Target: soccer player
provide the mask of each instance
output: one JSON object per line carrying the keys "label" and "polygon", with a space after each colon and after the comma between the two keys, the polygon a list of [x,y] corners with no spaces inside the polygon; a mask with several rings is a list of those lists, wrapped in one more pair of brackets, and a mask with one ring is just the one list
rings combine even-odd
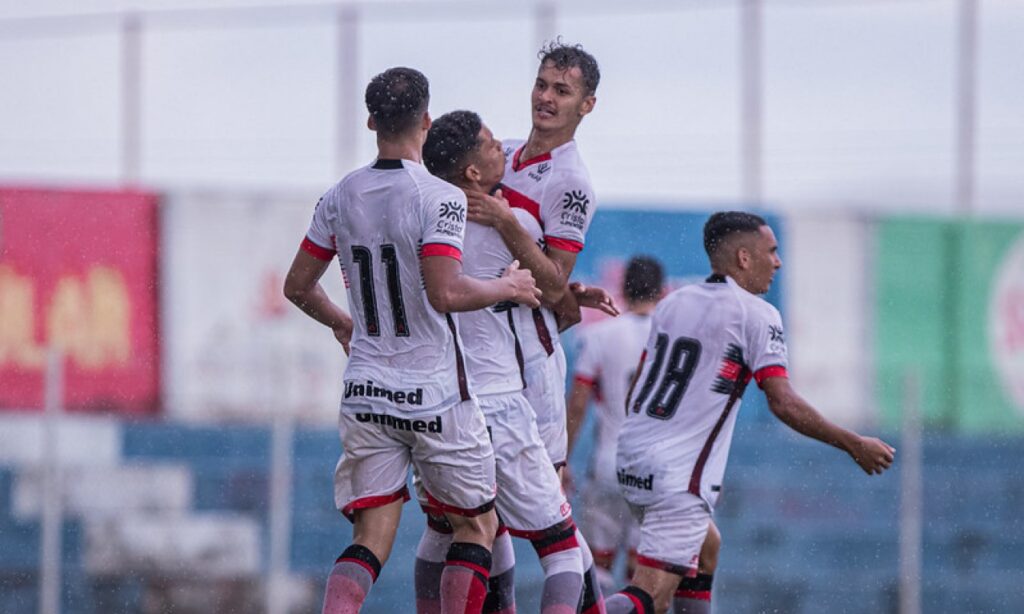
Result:
{"label": "soccer player", "polygon": [[588,539],[603,589],[611,589],[614,583],[611,572],[616,555],[621,551],[628,555],[627,577],[631,576],[635,560],[635,550],[639,537],[638,528],[619,489],[615,476],[615,455],[619,429],[625,417],[622,409],[628,389],[635,374],[636,363],[649,334],[651,313],[664,294],[664,275],[661,263],[648,256],[634,256],[626,265],[622,288],[626,303],[625,313],[616,318],[603,321],[578,332],[579,345],[567,407],[568,454],[571,454],[589,402],[594,398],[597,407],[593,452],[590,459],[586,490],[582,494],[581,530]]}
{"label": "soccer player", "polygon": [[[557,474],[541,440],[533,410],[523,395],[525,379],[514,305],[508,302],[460,315],[459,332],[464,345],[468,374],[473,384],[491,436],[497,472],[497,512],[510,534],[532,541],[545,573],[541,613],[576,612],[583,586],[582,559],[569,506]],[[455,111],[439,117],[431,126],[424,148],[424,163],[432,173],[468,192],[490,192],[496,188],[504,172],[505,160],[501,145],[477,114],[469,111]],[[496,279],[515,260],[495,229],[470,222],[466,227],[464,243],[464,273],[482,279]],[[435,611],[434,592],[447,528],[428,503],[428,523],[419,549],[416,568],[417,609],[422,614]],[[489,598],[484,611],[499,612],[514,611],[512,571],[514,560],[507,534],[496,539]],[[516,212],[524,224],[538,224],[528,213]],[[498,558],[506,548],[509,555]]]}
{"label": "soccer player", "polygon": [[[520,308],[517,315],[526,368],[526,396],[534,410],[541,435],[552,462],[560,469],[567,460],[565,405],[566,361],[559,339],[558,313],[564,326],[578,319],[579,305],[567,284],[596,208],[590,177],[580,156],[574,136],[583,118],[594,109],[600,73],[596,60],[581,47],[556,42],[541,50],[539,68],[531,95],[532,127],[528,139],[504,142],[507,161],[499,198],[475,193],[469,196],[469,220],[495,228],[515,259],[532,272],[543,294],[544,309]],[[597,611],[602,605],[589,548],[579,533],[586,571],[583,612]],[[523,225],[508,207],[528,211],[537,224]]]}
{"label": "soccer player", "polygon": [[[651,331],[626,403],[626,418],[619,433],[616,478],[641,527],[637,569],[630,586],[606,600],[608,614],[666,612],[672,596],[684,578],[696,576],[700,551],[721,486],[741,395],[751,377],[764,390],[771,412],[795,431],[846,451],[868,475],[883,472],[893,461],[895,450],[879,439],[859,435],[830,423],[792,389],[787,374],[787,352],[781,318],[776,308],[757,296],[767,291],[780,264],[774,232],[760,216],[742,212],[713,213],[704,226],[704,244],[713,272],[704,282],[683,287],[661,300],[652,317]],[[710,595],[696,594],[690,599],[677,600],[675,612],[710,613]]]}
{"label": "soccer player", "polygon": [[[508,301],[538,306],[538,291],[529,272],[512,263],[499,278],[481,280],[463,274],[461,260],[466,205],[463,192],[431,175],[421,163],[421,150],[430,125],[428,81],[420,72],[399,66],[373,77],[366,90],[369,128],[376,133],[378,157],[371,165],[355,170],[323,195],[286,279],[284,294],[307,314],[331,328],[349,355],[338,422],[344,450],[335,471],[335,503],[354,524],[352,544],[340,555],[328,578],[323,608],[325,614],[358,612],[392,547],[403,504],[408,498],[406,483],[410,462],[415,466],[431,501],[442,509],[454,532],[441,579],[440,600],[442,613],[481,611],[491,560],[490,549],[498,524],[493,508],[495,486],[494,457],[483,416],[471,393],[453,312],[469,311]],[[345,277],[352,317],[332,302],[317,282],[336,255]]]}

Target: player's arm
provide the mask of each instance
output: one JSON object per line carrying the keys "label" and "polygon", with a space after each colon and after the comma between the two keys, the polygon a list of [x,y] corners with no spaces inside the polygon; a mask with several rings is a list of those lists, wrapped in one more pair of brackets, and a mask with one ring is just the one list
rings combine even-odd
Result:
{"label": "player's arm", "polygon": [[848,453],[867,474],[881,473],[892,465],[895,449],[879,439],[871,437],[865,437],[834,424],[825,418],[798,394],[792,387],[787,377],[767,377],[760,384],[766,395],[769,407],[776,416],[791,428],[802,434],[838,448]]}
{"label": "player's arm", "polygon": [[587,406],[593,394],[596,383],[588,378],[576,376],[573,380],[567,402],[567,412],[566,417],[568,444],[568,451],[567,456],[571,456],[580,429],[584,420]]}
{"label": "player's arm", "polygon": [[471,311],[485,308],[500,302],[511,301],[533,307],[540,306],[540,293],[529,270],[521,269],[515,261],[508,267],[500,278],[487,280],[477,279],[463,273],[461,261],[451,256],[436,255],[422,257],[421,264],[428,301],[435,310],[442,313]]}
{"label": "player's arm", "polygon": [[315,256],[305,249],[299,248],[286,277],[283,290],[286,298],[315,320],[332,329],[336,337],[343,346],[344,350],[348,354],[353,325],[352,319],[348,313],[332,301],[318,282],[331,262],[331,258],[325,259]]}
{"label": "player's arm", "polygon": [[[494,196],[475,192],[467,193],[468,203],[468,220],[493,227],[500,235],[513,257],[519,261],[521,267],[530,271],[542,293],[542,301],[545,306],[552,307],[558,306],[568,292],[568,279],[576,260],[576,254],[555,248],[549,248],[546,254],[518,221],[499,191]],[[571,298],[562,308],[571,310],[576,301]]]}

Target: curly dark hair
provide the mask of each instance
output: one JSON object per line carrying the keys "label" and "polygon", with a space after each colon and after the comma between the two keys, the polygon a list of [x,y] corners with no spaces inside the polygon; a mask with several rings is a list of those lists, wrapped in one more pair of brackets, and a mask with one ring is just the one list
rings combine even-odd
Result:
{"label": "curly dark hair", "polygon": [[468,163],[468,158],[480,145],[479,135],[482,128],[482,121],[477,113],[466,110],[457,110],[445,114],[434,120],[428,133],[423,149],[424,164],[432,174],[451,183],[457,183]]}
{"label": "curly dark hair", "polygon": [[661,263],[655,258],[644,255],[638,255],[631,258],[627,264],[624,278],[623,291],[626,298],[632,302],[650,301],[658,299],[662,291],[664,280],[664,272]]}
{"label": "curly dark hair", "polygon": [[385,137],[393,137],[404,133],[414,127],[427,110],[429,102],[429,82],[423,74],[415,69],[404,67],[393,67],[375,76],[367,86],[365,94],[366,106],[376,125],[376,131]]}
{"label": "curly dark hair", "polygon": [[726,211],[713,213],[704,225],[703,233],[705,250],[709,257],[713,257],[716,251],[728,237],[736,233],[751,232],[756,232],[763,226],[767,225],[766,221],[758,215],[740,211]]}
{"label": "curly dark hair", "polygon": [[579,44],[571,45],[562,42],[560,37],[546,45],[537,53],[542,66],[549,61],[553,63],[558,70],[563,71],[576,67],[581,70],[586,96],[594,95],[600,81],[600,71],[596,59]]}

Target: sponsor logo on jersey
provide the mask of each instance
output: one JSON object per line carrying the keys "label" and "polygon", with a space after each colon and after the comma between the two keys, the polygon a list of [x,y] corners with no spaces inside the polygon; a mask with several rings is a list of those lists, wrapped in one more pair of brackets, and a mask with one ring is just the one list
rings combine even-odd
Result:
{"label": "sponsor logo on jersey", "polygon": [[543,162],[538,165],[535,170],[528,171],[528,176],[535,180],[536,182],[540,182],[542,179],[544,174],[550,170],[551,166],[549,162]]}
{"label": "sponsor logo on jersey", "polygon": [[455,202],[442,202],[440,216],[458,222],[465,222],[465,210],[461,203]]}
{"label": "sponsor logo on jersey", "polygon": [[370,380],[363,382],[347,381],[343,395],[345,399],[357,397],[385,399],[397,405],[422,405],[423,391],[421,387],[410,391],[397,391],[386,388]]}
{"label": "sponsor logo on jersey", "polygon": [[582,190],[572,190],[564,193],[561,201],[562,207],[561,220],[561,224],[581,230],[584,228],[589,204],[589,198]]}
{"label": "sponsor logo on jersey", "polygon": [[403,431],[423,433],[425,432],[436,433],[441,433],[443,428],[442,424],[441,415],[429,420],[401,418],[385,414],[363,413],[356,413],[355,416],[358,421],[364,423],[372,423]]}
{"label": "sponsor logo on jersey", "polygon": [[653,484],[654,477],[651,473],[645,477],[630,474],[621,469],[617,470],[617,478],[619,483],[624,486],[651,491],[653,490]]}
{"label": "sponsor logo on jersey", "polygon": [[773,353],[784,355],[788,352],[785,344],[784,333],[781,326],[769,325],[769,338],[768,349]]}

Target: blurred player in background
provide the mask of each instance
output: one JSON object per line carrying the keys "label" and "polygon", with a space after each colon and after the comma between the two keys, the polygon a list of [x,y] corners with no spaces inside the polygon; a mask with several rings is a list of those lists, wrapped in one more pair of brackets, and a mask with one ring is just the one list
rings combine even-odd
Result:
{"label": "blurred player in background", "polygon": [[[328,578],[323,608],[325,614],[358,612],[390,553],[405,499],[409,464],[415,465],[431,503],[443,510],[454,531],[440,582],[440,605],[444,614],[481,611],[491,562],[490,549],[498,524],[494,508],[495,478],[493,452],[482,413],[471,393],[453,312],[477,310],[506,300],[538,306],[538,291],[529,272],[510,264],[500,278],[481,280],[463,274],[461,261],[466,203],[463,192],[431,175],[421,163],[421,150],[430,125],[428,81],[420,72],[406,68],[392,68],[373,78],[367,88],[368,127],[376,133],[378,156],[374,163],[350,173],[320,199],[309,230],[285,280],[285,295],[311,317],[331,328],[349,355],[339,421],[343,452],[335,472],[335,502],[354,525],[352,544],[342,552]],[[345,275],[352,317],[332,302],[318,281],[336,255]]]}
{"label": "blurred player in background", "polygon": [[[467,369],[486,420],[495,453],[497,480],[497,509],[501,520],[513,535],[528,539],[534,544],[546,575],[540,608],[543,613],[575,612],[582,593],[583,567],[570,508],[555,469],[543,445],[533,411],[523,394],[525,380],[522,350],[519,343],[514,304],[507,302],[460,315],[459,332],[464,344]],[[504,174],[505,160],[501,145],[477,114],[469,111],[456,111],[443,115],[433,123],[424,146],[424,161],[430,172],[468,192],[493,192]],[[418,551],[416,569],[417,610],[421,614],[437,611],[435,597],[446,544],[451,541],[450,531],[436,510],[425,504],[429,520]],[[464,243],[464,272],[480,279],[496,279],[515,261],[495,229],[471,222],[466,227]],[[496,537],[488,597],[484,612],[514,612],[513,555],[507,532]],[[537,223],[525,212],[515,211],[526,223]]]}
{"label": "blurred player in background", "polygon": [[[579,304],[567,285],[597,205],[590,179],[574,139],[579,124],[595,107],[600,74],[596,60],[580,47],[555,42],[541,51],[539,68],[531,95],[532,127],[528,139],[505,141],[506,167],[498,197],[474,193],[469,196],[469,220],[495,228],[521,266],[531,271],[543,293],[541,309],[519,308],[517,316],[526,367],[526,395],[536,415],[538,427],[551,460],[560,469],[567,459],[565,404],[566,361],[559,339],[559,329],[579,320]],[[586,573],[583,601],[583,612],[599,611],[602,602],[589,548],[579,533]],[[527,211],[537,223],[524,227],[508,207]]]}
{"label": "blurred player in background", "polygon": [[[580,502],[581,531],[587,536],[604,591],[616,586],[610,570],[619,551],[628,553],[627,577],[631,576],[639,537],[638,528],[619,489],[615,476],[615,455],[619,428],[625,417],[623,410],[626,394],[635,374],[636,363],[649,334],[651,313],[664,293],[664,275],[662,265],[656,260],[646,256],[634,256],[627,264],[623,281],[623,295],[626,301],[626,310],[620,317],[603,321],[578,331],[579,349],[575,363],[573,381],[567,404],[568,450],[570,457],[589,402],[595,398],[597,410],[593,450],[589,463],[588,481]],[[570,475],[568,465],[564,470],[567,481]]]}
{"label": "blurred player in background", "polygon": [[[682,580],[698,575],[698,563],[722,481],[740,399],[747,383],[752,377],[764,391],[771,411],[783,422],[800,433],[844,450],[868,475],[882,472],[893,463],[894,449],[879,439],[861,436],[829,422],[793,390],[787,376],[787,350],[779,311],[756,295],[766,293],[780,264],[774,232],[761,217],[743,212],[722,212],[711,215],[704,228],[704,244],[713,272],[703,283],[682,287],[661,301],[652,316],[651,331],[626,403],[626,417],[619,434],[616,473],[622,492],[640,521],[641,532],[636,570],[630,586],[606,600],[608,614],[666,612]],[[675,612],[710,613],[710,591],[675,600]]]}

